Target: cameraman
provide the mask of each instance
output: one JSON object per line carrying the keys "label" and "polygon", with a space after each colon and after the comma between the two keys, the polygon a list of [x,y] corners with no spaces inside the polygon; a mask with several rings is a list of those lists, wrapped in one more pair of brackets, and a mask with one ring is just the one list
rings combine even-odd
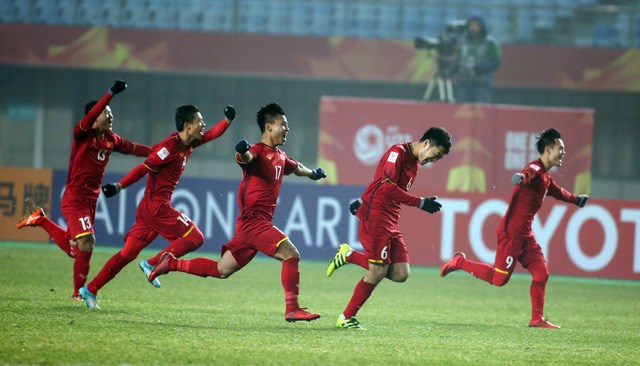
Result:
{"label": "cameraman", "polygon": [[468,19],[466,23],[466,35],[462,39],[457,52],[457,56],[454,71],[457,75],[457,86],[456,101],[462,103],[491,103],[494,74],[495,70],[500,66],[501,56],[500,46],[492,37],[488,36],[486,27],[482,18],[477,15]]}

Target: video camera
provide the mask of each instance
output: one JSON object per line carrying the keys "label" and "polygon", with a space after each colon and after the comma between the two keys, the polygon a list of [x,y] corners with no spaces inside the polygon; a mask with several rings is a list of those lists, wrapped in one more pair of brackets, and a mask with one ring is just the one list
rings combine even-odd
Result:
{"label": "video camera", "polygon": [[[462,37],[466,31],[466,21],[462,20],[454,20],[447,22],[445,27],[437,38],[429,37],[416,37],[414,41],[414,47],[417,49],[425,49],[428,51],[437,51],[438,55],[438,68],[441,73],[448,75],[450,72],[455,61],[455,55]],[[433,55],[429,53],[428,55],[432,57]]]}
{"label": "video camera", "polygon": [[458,46],[459,40],[466,30],[466,21],[462,20],[452,20],[447,23],[445,27],[437,38],[429,37],[416,37],[414,41],[414,46],[416,49],[437,50],[442,55],[447,55],[455,52]]}

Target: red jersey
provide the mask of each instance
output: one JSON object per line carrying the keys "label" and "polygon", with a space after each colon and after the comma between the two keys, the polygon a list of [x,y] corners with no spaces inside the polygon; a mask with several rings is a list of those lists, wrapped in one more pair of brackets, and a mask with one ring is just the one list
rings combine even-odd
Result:
{"label": "red jersey", "polygon": [[360,220],[386,221],[393,225],[397,225],[401,205],[418,206],[420,202],[420,198],[412,195],[407,192],[415,180],[420,164],[412,154],[408,143],[394,145],[381,157],[373,179],[362,194],[362,205],[358,211],[357,216]]}
{"label": "red jersey", "polygon": [[531,226],[535,215],[539,210],[546,195],[549,195],[559,200],[567,202],[576,203],[577,197],[555,183],[552,178],[550,173],[546,170],[542,161],[539,159],[528,164],[520,171],[524,176],[523,181],[514,187],[510,200],[508,209],[503,217],[497,233],[502,235],[506,234],[512,237],[531,237],[533,234]]}
{"label": "red jersey", "polygon": [[295,171],[298,167],[298,162],[290,158],[282,151],[260,142],[252,145],[249,151],[254,158],[248,163],[241,162],[236,153],[236,161],[241,167],[243,171],[243,179],[239,187],[238,194],[238,203],[240,210],[238,221],[260,219],[272,221],[282,181],[284,175],[288,175]]}
{"label": "red jersey", "polygon": [[148,157],[142,164],[146,169],[141,171],[141,175],[135,173],[141,170],[133,169],[121,182],[133,178],[133,182],[127,182],[122,186],[125,187],[140,179],[144,173],[148,172],[148,177],[144,197],[144,199],[157,199],[170,201],[173,192],[179,181],[193,149],[220,136],[225,132],[229,125],[225,120],[221,120],[209,130],[205,132],[201,140],[193,141],[190,146],[184,146],[180,140],[177,132],[172,133],[169,137],[153,146]]}
{"label": "red jersey", "polygon": [[112,94],[106,93],[82,120],[74,127],[72,149],[70,157],[65,193],[78,197],[97,200],[100,192],[100,187],[110,155],[114,151],[144,157],[148,155],[150,150],[148,146],[131,142],[108,130],[100,136],[92,131],[93,124],[112,98]]}

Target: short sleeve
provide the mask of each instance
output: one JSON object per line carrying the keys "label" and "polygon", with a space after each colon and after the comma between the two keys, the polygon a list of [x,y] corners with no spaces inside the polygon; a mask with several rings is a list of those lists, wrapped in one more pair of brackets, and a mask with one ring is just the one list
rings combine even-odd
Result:
{"label": "short sleeve", "polygon": [[285,157],[284,175],[288,175],[294,172],[298,167],[298,162],[295,160],[286,156]]}

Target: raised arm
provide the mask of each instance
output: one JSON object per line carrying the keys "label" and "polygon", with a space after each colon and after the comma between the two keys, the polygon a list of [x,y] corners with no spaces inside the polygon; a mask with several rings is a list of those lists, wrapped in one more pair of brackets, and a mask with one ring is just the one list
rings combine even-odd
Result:
{"label": "raised arm", "polygon": [[126,89],[127,85],[125,81],[120,80],[116,80],[113,85],[108,91],[91,109],[78,124],[74,130],[74,136],[77,130],[77,132],[82,132],[90,130],[92,128],[93,124],[100,114],[104,110],[111,100],[115,95],[120,93]]}
{"label": "raised arm", "polygon": [[227,105],[224,110],[225,117],[219,121],[214,126],[204,133],[202,143],[208,142],[217,138],[223,134],[235,119],[236,115],[236,111],[235,107],[231,105]]}

